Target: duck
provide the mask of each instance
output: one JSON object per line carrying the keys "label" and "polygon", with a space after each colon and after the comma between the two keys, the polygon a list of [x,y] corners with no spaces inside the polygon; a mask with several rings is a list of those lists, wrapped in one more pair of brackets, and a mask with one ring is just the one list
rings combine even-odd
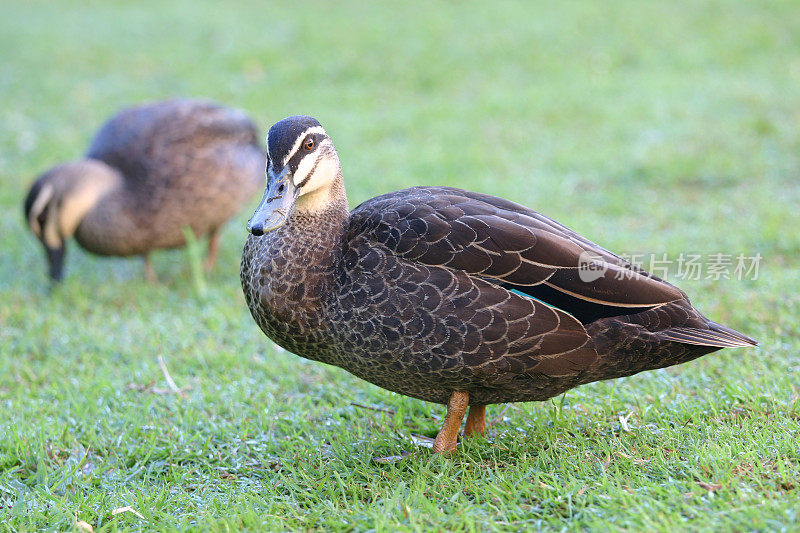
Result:
{"label": "duck", "polygon": [[55,282],[62,281],[66,243],[72,236],[85,251],[104,256],[143,256],[145,278],[154,282],[156,276],[148,255],[151,250],[177,248],[186,245],[186,227],[198,238],[208,237],[208,248],[204,263],[206,270],[212,269],[218,255],[220,227],[262,189],[266,156],[259,140],[259,130],[245,112],[202,99],[170,99],[122,109],[102,125],[83,158],[54,166],[43,173],[32,183],[24,202],[24,215],[29,228],[44,247],[50,278]]}
{"label": "duck", "polygon": [[264,198],[249,221],[239,274],[247,305],[256,324],[277,345],[301,357],[336,366],[379,387],[410,397],[447,406],[444,421],[433,443],[433,452],[453,452],[466,413],[465,438],[486,433],[485,407],[492,404],[546,400],[580,385],[687,362],[720,349],[758,345],[752,338],[706,318],[693,307],[684,291],[611,253],[554,220],[518,203],[491,195],[443,186],[418,186],[377,196],[349,211],[341,164],[334,144],[319,122],[311,116],[291,116],[272,125],[267,134],[267,180]]}

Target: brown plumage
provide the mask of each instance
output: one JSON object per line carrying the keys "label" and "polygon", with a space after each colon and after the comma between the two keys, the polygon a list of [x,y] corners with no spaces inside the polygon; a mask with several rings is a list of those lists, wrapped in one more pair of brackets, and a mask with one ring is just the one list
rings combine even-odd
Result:
{"label": "brown plumage", "polygon": [[[311,117],[291,117],[274,125],[268,136],[269,178],[265,198],[249,225],[250,233],[242,257],[241,280],[249,308],[260,328],[279,345],[303,357],[339,366],[380,387],[427,401],[448,404],[451,413],[435,444],[437,451],[454,449],[456,433],[467,405],[473,406],[466,427],[467,434],[483,432],[484,404],[548,399],[578,385],[686,362],[723,347],[756,345],[752,339],[702,317],[680,289],[630,264],[551,219],[509,200],[448,187],[416,187],[375,197],[348,213],[338,156],[323,129]],[[581,275],[580,264],[594,266],[596,280]]]}
{"label": "brown plumage", "polygon": [[262,183],[266,156],[260,146],[256,127],[244,113],[206,101],[178,99],[124,109],[105,123],[94,139],[84,159],[53,167],[35,181],[25,201],[25,215],[31,229],[45,246],[53,279],[60,279],[66,240],[73,235],[83,248],[95,254],[125,256],[147,253],[154,249],[181,247],[185,244],[184,228],[189,227],[196,236],[211,236],[206,267],[213,265],[217,246],[216,231],[256,193]]}

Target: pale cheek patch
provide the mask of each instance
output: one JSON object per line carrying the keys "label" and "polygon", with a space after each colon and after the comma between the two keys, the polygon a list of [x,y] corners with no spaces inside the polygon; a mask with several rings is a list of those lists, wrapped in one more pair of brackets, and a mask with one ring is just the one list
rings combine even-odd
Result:
{"label": "pale cheek patch", "polygon": [[293,181],[295,186],[298,187],[308,176],[314,167],[316,163],[316,157],[309,157],[307,156],[301,160],[296,171],[293,176]]}
{"label": "pale cheek patch", "polygon": [[300,195],[305,195],[327,187],[333,182],[337,175],[338,171],[338,166],[335,161],[331,159],[329,155],[323,155],[318,162],[315,161],[316,166],[309,180],[299,191]]}
{"label": "pale cheek patch", "polygon": [[319,163],[312,179],[312,181],[317,181],[314,187],[314,189],[330,185],[336,177],[339,169],[337,162],[328,156],[319,162]]}
{"label": "pale cheek patch", "polygon": [[43,186],[32,205],[30,210],[28,223],[32,231],[38,238],[42,239],[42,229],[38,220],[39,216],[52,197],[54,192],[53,186],[48,184]]}

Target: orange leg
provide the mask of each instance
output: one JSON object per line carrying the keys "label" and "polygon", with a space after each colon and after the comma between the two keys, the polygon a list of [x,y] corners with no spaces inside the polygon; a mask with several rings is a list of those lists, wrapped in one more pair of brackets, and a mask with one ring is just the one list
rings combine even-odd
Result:
{"label": "orange leg", "polygon": [[468,406],[469,396],[469,392],[464,392],[454,391],[449,399],[446,416],[443,425],[434,442],[433,449],[434,453],[447,452],[451,452],[455,450],[460,427]]}
{"label": "orange leg", "polygon": [[486,430],[485,413],[485,405],[475,405],[470,406],[464,430],[465,437],[470,437],[484,434]]}

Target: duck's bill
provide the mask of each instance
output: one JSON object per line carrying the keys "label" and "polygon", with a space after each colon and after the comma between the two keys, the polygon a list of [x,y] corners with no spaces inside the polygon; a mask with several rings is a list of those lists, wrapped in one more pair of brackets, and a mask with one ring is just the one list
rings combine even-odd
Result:
{"label": "duck's bill", "polygon": [[65,246],[63,242],[59,246],[53,247],[45,244],[45,248],[48,262],[50,278],[56,283],[61,281],[63,277],[63,269],[65,250]]}
{"label": "duck's bill", "polygon": [[260,236],[279,227],[285,223],[291,213],[297,196],[297,189],[293,183],[292,174],[287,166],[277,174],[270,169],[268,173],[268,181],[266,190],[263,198],[247,225],[247,231],[256,236]]}

